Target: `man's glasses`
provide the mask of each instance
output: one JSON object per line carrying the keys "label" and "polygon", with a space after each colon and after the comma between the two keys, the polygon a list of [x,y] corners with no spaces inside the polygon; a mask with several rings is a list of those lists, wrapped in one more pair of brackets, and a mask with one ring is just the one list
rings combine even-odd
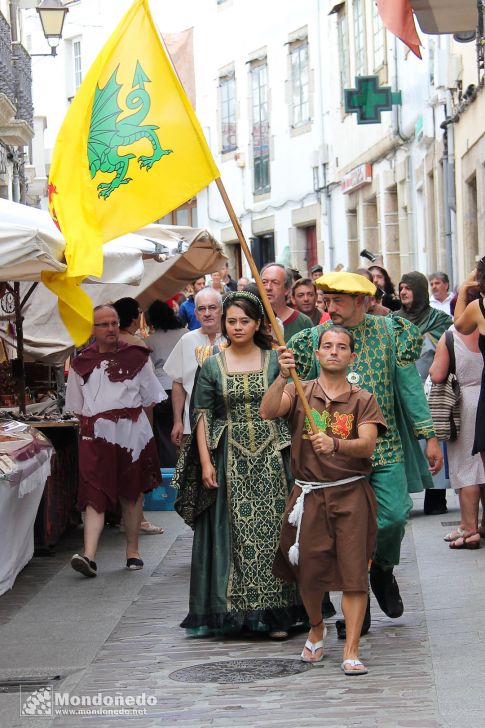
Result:
{"label": "man's glasses", "polygon": [[197,312],[202,313],[206,311],[213,313],[218,310],[219,307],[216,305],[209,305],[205,306],[201,305],[196,307]]}
{"label": "man's glasses", "polygon": [[119,321],[111,321],[109,322],[96,323],[95,322],[94,327],[98,327],[103,329],[107,329],[111,327],[114,328],[118,328],[120,324],[119,325]]}

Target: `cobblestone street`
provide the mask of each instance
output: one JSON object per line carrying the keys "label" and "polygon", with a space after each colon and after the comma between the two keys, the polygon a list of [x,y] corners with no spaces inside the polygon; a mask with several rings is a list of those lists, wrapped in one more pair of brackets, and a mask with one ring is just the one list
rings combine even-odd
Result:
{"label": "cobblestone street", "polygon": [[[419,500],[405,538],[402,562],[397,572],[406,614],[395,622],[385,617],[373,602],[373,629],[362,642],[362,656],[371,671],[367,677],[346,678],[340,670],[342,644],[330,625],[324,664],[292,675],[241,683],[194,682],[200,675],[200,666],[223,661],[265,659],[268,671],[278,659],[297,660],[304,638],[300,633],[283,643],[269,642],[265,637],[187,640],[178,626],[187,606],[191,534],[182,527],[175,513],[153,514],[167,527],[164,537],[144,539],[146,569],[135,575],[113,571],[122,546],[118,533],[106,532],[99,561],[101,574],[93,581],[78,580],[68,565],[71,543],[49,563],[36,558],[19,579],[12,592],[0,599],[1,681],[22,676],[61,675],[52,684],[55,690],[81,695],[142,694],[155,696],[158,702],[142,717],[65,716],[54,718],[19,718],[19,692],[0,694],[1,726],[69,728],[91,725],[101,728],[116,725],[180,727],[274,726],[301,727],[458,728],[464,725],[482,726],[485,704],[483,687],[485,622],[483,591],[485,576],[485,551],[452,553],[442,541],[447,524],[458,519],[457,510],[441,517],[423,518]],[[192,667],[191,683],[174,679],[173,672]],[[162,543],[167,552],[161,560],[159,550]]]}

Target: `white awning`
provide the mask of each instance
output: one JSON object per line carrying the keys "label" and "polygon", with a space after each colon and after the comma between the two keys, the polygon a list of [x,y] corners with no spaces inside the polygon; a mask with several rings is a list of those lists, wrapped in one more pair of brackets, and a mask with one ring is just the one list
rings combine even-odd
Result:
{"label": "white awning", "polygon": [[[96,305],[113,301],[126,296],[136,298],[144,308],[157,298],[166,299],[183,289],[187,283],[205,274],[221,269],[227,259],[222,247],[206,229],[152,224],[138,231],[113,240],[103,246],[104,270],[102,279],[87,279],[82,286]],[[64,240],[48,214],[44,211],[0,199],[0,281],[21,281],[21,299],[30,288],[28,281],[39,281],[41,270],[62,271],[66,268],[64,258]],[[24,354],[26,360],[62,364],[73,349],[72,341],[58,313],[57,298],[40,282],[22,310],[23,316]],[[16,342],[8,323],[12,316],[0,310],[0,337],[13,347]]]}
{"label": "white awning", "polygon": [[418,21],[420,27],[423,32],[429,34],[451,34],[476,30],[478,23],[477,0],[411,0],[411,4]]}

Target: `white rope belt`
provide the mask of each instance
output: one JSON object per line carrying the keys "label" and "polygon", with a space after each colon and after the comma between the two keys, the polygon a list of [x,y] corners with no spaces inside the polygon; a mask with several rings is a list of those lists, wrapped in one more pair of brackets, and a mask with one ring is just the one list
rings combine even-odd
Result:
{"label": "white rope belt", "polygon": [[351,477],[331,482],[308,482],[295,479],[295,485],[299,486],[302,492],[298,497],[291,512],[288,517],[288,523],[296,527],[297,529],[295,542],[290,548],[288,554],[290,563],[296,566],[299,561],[299,541],[304,508],[304,502],[305,496],[313,490],[333,487],[361,480],[364,476],[361,475],[351,476]]}

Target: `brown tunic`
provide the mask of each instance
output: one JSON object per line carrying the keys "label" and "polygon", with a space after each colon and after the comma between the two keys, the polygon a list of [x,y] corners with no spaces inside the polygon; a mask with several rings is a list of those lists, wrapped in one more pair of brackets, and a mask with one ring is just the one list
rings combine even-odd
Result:
{"label": "brown tunic", "polygon": [[[333,455],[320,456],[315,453],[309,439],[310,427],[293,384],[285,389],[292,401],[288,417],[292,430],[291,467],[296,479],[309,482],[331,482],[357,475],[363,478],[347,484],[313,490],[306,495],[299,542],[299,562],[296,567],[289,562],[288,551],[295,541],[296,527],[288,523],[288,517],[302,489],[295,485],[290,495],[284,514],[279,548],[273,567],[274,574],[288,581],[297,580],[302,595],[310,591],[367,591],[367,564],[373,554],[377,529],[375,496],[366,478],[371,471],[371,459],[351,457],[338,452]],[[374,396],[358,387],[347,385],[344,392],[333,400],[327,398],[318,380],[301,382],[319,430],[339,439],[357,439],[359,426],[366,423],[376,423],[382,432],[387,426]]]}

